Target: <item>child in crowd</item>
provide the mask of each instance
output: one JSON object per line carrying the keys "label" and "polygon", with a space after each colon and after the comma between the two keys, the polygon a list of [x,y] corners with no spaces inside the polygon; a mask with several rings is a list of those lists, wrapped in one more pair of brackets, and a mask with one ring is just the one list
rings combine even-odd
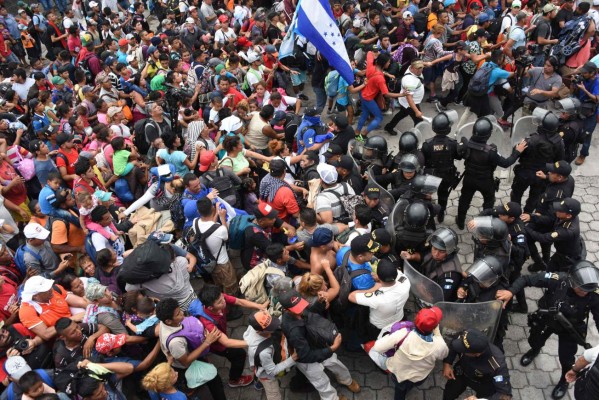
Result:
{"label": "child in crowd", "polygon": [[220,120],[219,117],[219,112],[223,107],[223,100],[221,96],[216,96],[212,98],[210,105],[211,107],[209,114],[209,120],[208,124],[211,130],[218,130],[217,124]]}
{"label": "child in crowd", "polygon": [[125,138],[119,137],[111,139],[111,145],[114,151],[113,160],[113,171],[115,175],[123,177],[130,173],[137,164],[138,155],[136,149],[125,145]]}
{"label": "child in crowd", "polygon": [[127,328],[131,329],[136,335],[143,335],[146,330],[152,328],[157,325],[159,321],[155,314],[155,305],[154,300],[148,297],[142,297],[137,300],[136,311],[137,316],[142,319],[142,322],[135,324],[130,320],[127,320],[126,323]]}
{"label": "child in crowd", "polygon": [[170,399],[168,400],[185,400],[188,398],[183,392],[179,391],[175,388],[175,383],[177,382],[178,372],[173,369],[169,363],[164,362],[153,368],[142,380],[142,384],[145,389],[149,391],[150,400]]}
{"label": "child in crowd", "polygon": [[248,214],[253,215],[257,209],[259,200],[256,193],[256,189],[257,185],[253,178],[243,178],[242,185],[244,193],[244,200],[245,210]]}
{"label": "child in crowd", "polygon": [[[33,400],[38,398],[44,394],[52,394],[56,393],[55,389],[45,383],[41,376],[35,371],[28,371],[19,378],[18,384],[23,392],[21,399],[24,400]],[[60,398],[68,398],[67,396],[63,397],[59,395]]]}
{"label": "child in crowd", "polygon": [[[90,230],[98,233],[107,239],[114,241],[118,238],[116,235],[110,233],[99,224],[92,222],[91,217],[92,210],[99,204],[99,201],[110,201],[111,193],[97,190],[93,196],[87,191],[79,192],[77,195],[77,204],[79,204],[79,219],[81,226],[87,236]],[[110,227],[115,232],[121,234],[112,221]]]}
{"label": "child in crowd", "polygon": [[50,171],[47,176],[47,182],[40,192],[38,200],[41,212],[46,215],[64,219],[74,224],[79,227],[81,227],[78,217],[75,216],[68,211],[54,207],[54,203],[56,202],[56,192],[60,189],[62,181],[60,172],[56,171]]}

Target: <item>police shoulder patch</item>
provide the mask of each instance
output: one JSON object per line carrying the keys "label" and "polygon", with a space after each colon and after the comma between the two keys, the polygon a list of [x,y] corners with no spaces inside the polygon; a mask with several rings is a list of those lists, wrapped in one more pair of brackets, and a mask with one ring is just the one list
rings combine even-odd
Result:
{"label": "police shoulder patch", "polygon": [[499,383],[504,381],[504,377],[502,375],[498,375],[493,378],[495,382]]}
{"label": "police shoulder patch", "polygon": [[551,233],[551,237],[553,238],[557,238],[559,236],[558,232],[555,231]]}

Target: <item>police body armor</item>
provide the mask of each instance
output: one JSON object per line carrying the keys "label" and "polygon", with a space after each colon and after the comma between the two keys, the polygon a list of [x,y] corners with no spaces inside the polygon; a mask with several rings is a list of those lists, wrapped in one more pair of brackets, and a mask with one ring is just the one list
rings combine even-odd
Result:
{"label": "police body armor", "polygon": [[560,160],[557,158],[561,156],[560,151],[562,144],[562,140],[558,133],[551,135],[534,133],[527,139],[528,148],[520,155],[519,162],[515,169],[516,173],[520,169],[524,169],[536,171],[540,170],[544,170],[547,163],[552,163]]}
{"label": "police body armor", "polygon": [[[567,273],[551,273],[558,281],[556,287],[545,289],[543,296],[539,299],[538,303],[539,309],[560,312],[566,317],[579,332],[582,337],[586,337],[586,321],[590,308],[590,303],[593,293],[583,297],[577,296],[568,282]],[[545,323],[553,328],[558,332],[565,332],[565,328],[560,324],[549,317],[544,320]]]}
{"label": "police body armor", "polygon": [[396,247],[398,254],[402,251],[417,251],[425,242],[428,236],[433,232],[424,228],[420,229],[414,229],[403,227],[398,227],[396,230],[396,236],[397,238]]}
{"label": "police body armor", "polygon": [[436,281],[439,277],[447,273],[454,272],[462,273],[462,268],[458,258],[453,255],[448,256],[444,261],[440,262],[435,261],[430,253],[425,255],[423,260],[421,264],[421,269],[423,272],[423,274],[432,280]]}
{"label": "police body armor", "polygon": [[577,157],[579,145],[583,143],[586,137],[586,133],[583,128],[583,121],[577,118],[576,119],[564,120],[560,120],[559,130],[561,138],[563,139],[565,151],[565,160],[570,163]]}
{"label": "police body armor", "polygon": [[490,162],[490,153],[497,150],[495,145],[484,143],[480,143],[470,140],[464,138],[463,141],[465,149],[464,159],[465,161],[465,176],[469,176],[477,178],[484,178],[493,179],[493,174],[496,168],[496,165]]}
{"label": "police body armor", "polygon": [[456,169],[454,164],[454,160],[453,156],[457,147],[457,142],[445,136],[440,136],[438,135],[425,142],[431,153],[425,156],[425,173],[445,178],[453,175]]}

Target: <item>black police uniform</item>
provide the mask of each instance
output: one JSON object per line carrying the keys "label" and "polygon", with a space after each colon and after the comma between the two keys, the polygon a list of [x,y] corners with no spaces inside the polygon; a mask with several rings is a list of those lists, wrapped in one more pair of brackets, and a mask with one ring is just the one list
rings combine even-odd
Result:
{"label": "black police uniform", "polygon": [[384,188],[386,188],[390,183],[391,187],[389,191],[396,201],[398,199],[410,189],[414,181],[414,176],[410,179],[405,178],[403,171],[399,170],[394,172],[387,174],[379,176],[375,176],[376,182]]}
{"label": "black police uniform", "polygon": [[401,158],[406,154],[413,154],[417,159],[420,166],[426,165],[425,164],[425,156],[422,151],[417,149],[417,150],[412,151],[408,152],[400,152],[393,157],[391,168],[393,169],[397,169],[399,165]]}
{"label": "black police uniform", "polygon": [[[599,328],[599,289],[583,297],[577,295],[571,287],[566,273],[541,272],[520,277],[513,283],[510,289],[512,293],[517,292],[527,287],[537,287],[546,289],[544,294],[538,302],[539,309],[560,312],[568,319],[582,338],[586,338],[587,328],[587,321],[589,310],[593,315],[596,324]],[[528,339],[531,349],[538,352],[544,345],[547,339],[553,334],[558,335],[558,355],[562,370],[562,379],[572,366],[578,347],[577,342],[553,316],[544,314],[537,311],[529,315],[530,333]]]}
{"label": "black police uniform", "polygon": [[446,208],[451,187],[455,184],[458,178],[457,171],[453,161],[460,158],[457,151],[458,145],[457,141],[448,137],[447,135],[437,135],[432,138],[424,142],[422,146],[422,152],[425,158],[424,169],[425,173],[433,175],[443,179],[437,191],[438,198],[438,202],[442,210]]}
{"label": "black police uniform", "polygon": [[406,251],[411,254],[419,253],[421,255],[425,253],[425,244],[428,237],[433,232],[424,228],[417,228],[401,227],[396,230],[396,244],[395,249],[398,255],[403,251]]}
{"label": "black police uniform", "polygon": [[582,252],[579,220],[577,216],[567,220],[561,220],[554,216],[552,232],[542,233],[536,232],[527,225],[526,231],[530,239],[542,244],[553,244],[555,248],[555,252],[551,257],[547,266],[547,271],[567,271],[573,263],[581,259]]}
{"label": "black police uniform", "polygon": [[534,210],[547,184],[545,179],[538,178],[535,173],[540,170],[546,172],[546,164],[556,162],[564,159],[564,145],[562,139],[558,133],[551,134],[541,133],[533,133],[526,141],[528,146],[521,154],[518,163],[514,169],[514,177],[511,189],[510,200],[521,204],[523,195],[527,188],[530,188],[529,192],[529,196],[523,208],[525,213],[529,213]]}
{"label": "black police uniform", "polygon": [[465,166],[464,179],[458,206],[458,214],[456,220],[459,227],[463,226],[470,203],[475,193],[479,190],[483,197],[483,209],[491,208],[495,201],[495,187],[494,172],[498,166],[506,168],[512,165],[519,157],[520,153],[514,148],[510,157],[505,158],[497,153],[497,147],[493,144],[482,143],[463,138],[461,143],[458,146],[458,154],[462,155],[465,161]]}
{"label": "black police uniform", "polygon": [[457,254],[449,254],[443,261],[439,262],[433,259],[430,246],[426,246],[427,251],[422,257],[419,270],[424,275],[438,284],[442,288],[445,301],[453,302],[457,300],[457,291],[462,281],[462,268]]}
{"label": "black police uniform", "polygon": [[432,230],[432,231],[436,230],[435,218],[439,213],[441,209],[440,205],[436,204],[428,197],[420,193],[417,193],[410,189],[400,196],[400,198],[408,200],[410,204],[415,203],[421,203],[425,205],[429,211],[430,215],[426,228]]}
{"label": "black police uniform", "polygon": [[584,128],[583,121],[578,118],[565,120],[560,119],[559,131],[564,143],[564,149],[565,153],[564,160],[570,163],[577,157],[579,144],[582,144],[586,135]]}
{"label": "black police uniform", "polygon": [[454,368],[455,380],[447,380],[443,395],[443,400],[453,400],[457,398],[469,387],[475,391],[478,398],[487,398],[491,400],[497,399],[502,395],[511,396],[512,392],[509,373],[504,354],[497,346],[490,344],[486,350],[478,357],[467,357],[457,352],[450,343],[449,349],[449,353],[444,363],[452,364],[458,358]]}
{"label": "black police uniform", "polygon": [[[526,226],[539,233],[544,233],[551,232],[555,221],[555,213],[553,207],[553,202],[572,197],[575,186],[575,180],[571,175],[566,180],[562,182],[549,183],[545,191],[541,196],[536,208],[535,213],[530,214],[530,221]],[[529,237],[528,244],[530,255],[535,263],[548,263],[550,257],[551,243],[541,243],[541,247],[543,256],[541,259],[534,240]]]}
{"label": "black police uniform", "polygon": [[361,176],[357,174],[352,171],[348,174],[348,175],[344,177],[340,177],[340,178],[337,183],[341,183],[345,182],[349,184],[354,190],[356,194],[362,193],[362,192],[364,188],[364,181]]}
{"label": "black police uniform", "polygon": [[574,394],[576,400],[594,400],[599,398],[599,362],[595,362],[593,366],[583,371],[578,374],[578,378],[575,385]]}

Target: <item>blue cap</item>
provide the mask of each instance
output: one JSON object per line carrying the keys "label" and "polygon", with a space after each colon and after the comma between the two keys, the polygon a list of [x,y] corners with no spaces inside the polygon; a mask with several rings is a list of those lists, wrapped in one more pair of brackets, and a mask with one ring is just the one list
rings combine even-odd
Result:
{"label": "blue cap", "polygon": [[478,17],[478,21],[480,25],[481,24],[490,20],[490,16],[489,15],[485,13],[481,13]]}
{"label": "blue cap", "polygon": [[315,230],[313,234],[311,239],[306,242],[306,245],[310,247],[316,247],[328,244],[332,241],[334,236],[332,231],[327,228],[320,227]]}
{"label": "blue cap", "polygon": [[456,4],[457,0],[445,0],[443,4],[444,4],[444,7],[447,7],[451,5]]}

